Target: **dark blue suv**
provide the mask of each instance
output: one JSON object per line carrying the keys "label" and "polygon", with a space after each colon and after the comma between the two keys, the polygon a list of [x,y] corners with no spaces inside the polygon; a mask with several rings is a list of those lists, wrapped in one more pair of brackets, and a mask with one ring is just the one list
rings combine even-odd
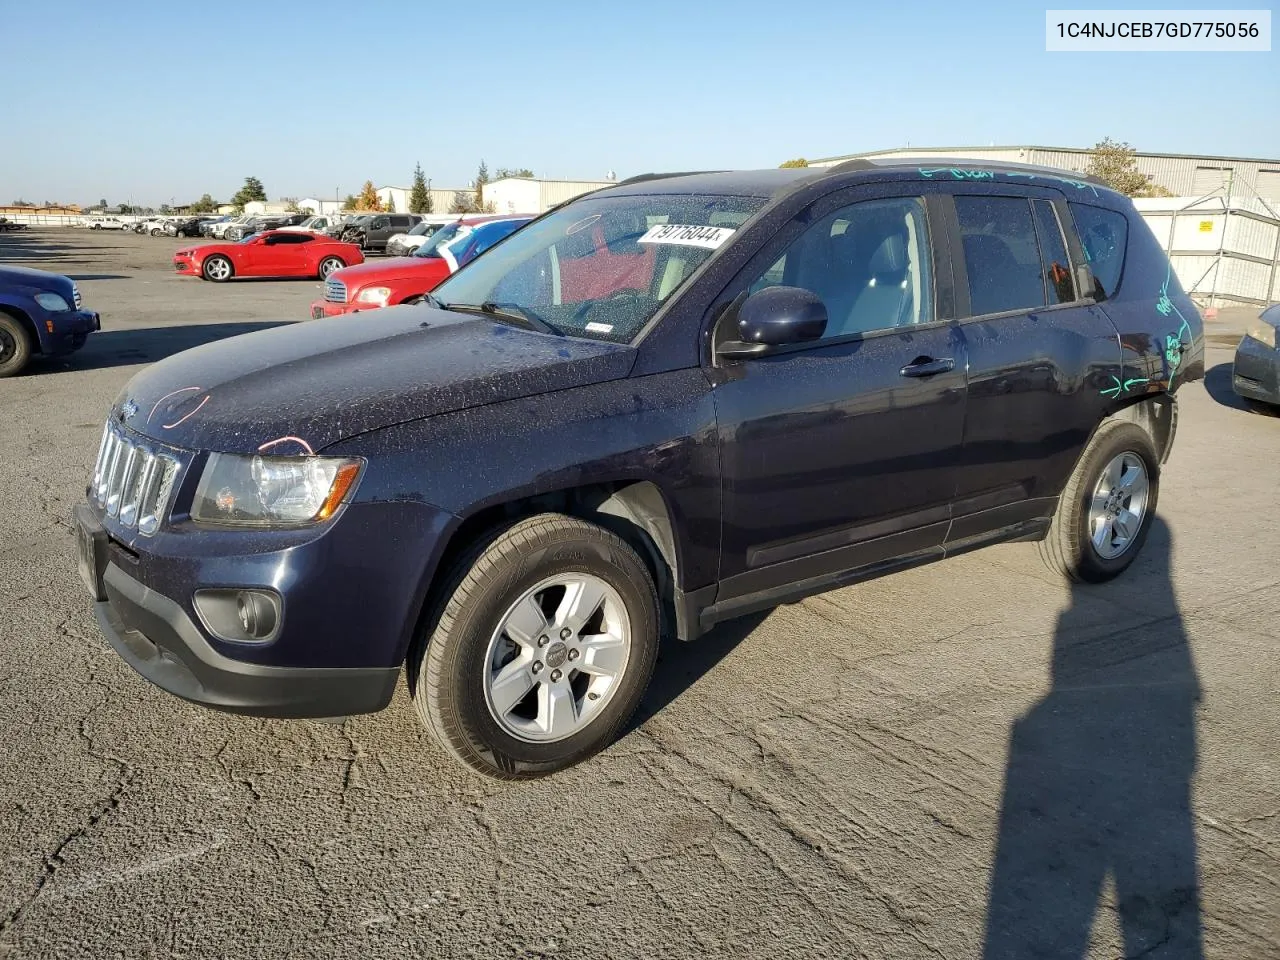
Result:
{"label": "dark blue suv", "polygon": [[286,717],[326,717],[383,709],[403,669],[421,719],[459,760],[492,777],[533,777],[581,760],[617,737],[645,690],[661,637],[691,640],[724,619],[1004,540],[1040,540],[1048,564],[1075,580],[1103,581],[1123,572],[1141,549],[1157,504],[1160,470],[1174,439],[1177,387],[1204,374],[1202,322],[1132,204],[1100,183],[1037,167],[854,162],[832,168],[638,177],[567,204],[530,223],[439,286],[428,302],[253,334],[175,355],[135,376],[110,412],[85,503],[77,508],[81,568],[107,639],[138,672],[172,693],[223,710]]}
{"label": "dark blue suv", "polygon": [[82,347],[90,333],[101,328],[98,313],[81,310],[81,296],[75,283],[67,277],[44,271],[0,264],[0,378],[15,375],[25,368],[33,355],[52,357],[67,354]]}

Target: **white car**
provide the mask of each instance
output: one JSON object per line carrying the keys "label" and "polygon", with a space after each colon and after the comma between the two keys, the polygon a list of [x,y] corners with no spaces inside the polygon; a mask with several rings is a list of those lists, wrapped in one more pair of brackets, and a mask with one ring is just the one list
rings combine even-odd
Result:
{"label": "white car", "polygon": [[282,232],[304,232],[321,233],[328,229],[331,224],[336,221],[329,217],[316,215],[311,217],[299,224],[293,226],[289,226],[278,228]]}
{"label": "white car", "polygon": [[231,219],[216,223],[210,230],[210,235],[218,239],[223,239],[225,234],[230,227],[246,223],[254,217],[248,214],[242,214]]}
{"label": "white car", "polygon": [[402,256],[410,254],[416,250],[444,225],[455,222],[463,215],[455,214],[442,215],[424,215],[422,221],[407,232],[394,234],[388,239],[386,253],[390,256]]}
{"label": "white car", "polygon": [[130,229],[130,225],[115,217],[101,217],[90,219],[87,223],[87,228],[94,230],[123,230]]}
{"label": "white car", "polygon": [[160,236],[166,234],[166,227],[169,222],[167,219],[158,219],[152,218],[141,222],[133,227],[136,232],[153,236]]}

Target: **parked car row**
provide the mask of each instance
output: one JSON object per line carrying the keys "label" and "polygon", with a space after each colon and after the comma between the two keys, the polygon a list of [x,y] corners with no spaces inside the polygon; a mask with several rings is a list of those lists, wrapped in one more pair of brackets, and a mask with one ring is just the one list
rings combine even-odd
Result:
{"label": "parked car row", "polygon": [[410,256],[372,261],[332,272],[327,276],[323,299],[312,304],[311,315],[315,319],[412,302],[422,298],[450,275],[532,219],[531,215],[464,217],[438,227],[430,238],[416,248]]}

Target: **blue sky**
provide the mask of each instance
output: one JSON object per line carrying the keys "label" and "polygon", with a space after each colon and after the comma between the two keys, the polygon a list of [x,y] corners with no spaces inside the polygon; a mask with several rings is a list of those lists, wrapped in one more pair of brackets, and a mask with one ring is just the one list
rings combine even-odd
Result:
{"label": "blue sky", "polygon": [[6,64],[0,88],[0,204],[11,200],[155,203],[233,194],[247,174],[260,177],[272,198],[356,192],[363,180],[407,186],[416,160],[439,187],[466,184],[483,157],[490,166],[526,166],[543,176],[590,179],[658,170],[773,166],[792,156],[818,157],[905,145],[1032,144],[1087,146],[1108,135],[1146,150],[1280,158],[1280,53],[1070,54],[1044,52],[1044,5],[993,0],[980,4],[645,0],[641,3],[406,0],[399,2],[118,3],[0,0],[0,27]]}

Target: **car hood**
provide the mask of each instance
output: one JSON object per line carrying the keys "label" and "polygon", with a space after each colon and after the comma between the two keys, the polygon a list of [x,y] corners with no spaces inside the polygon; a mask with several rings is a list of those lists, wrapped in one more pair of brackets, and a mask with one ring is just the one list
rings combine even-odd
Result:
{"label": "car hood", "polygon": [[448,264],[442,258],[396,257],[380,259],[349,267],[334,272],[331,276],[347,285],[349,291],[365,286],[371,283],[413,278],[442,271],[448,273]]}
{"label": "car hood", "polygon": [[154,364],[132,378],[110,414],[138,432],[177,447],[239,453],[267,450],[284,454],[313,452],[364,431],[475,406],[626,377],[634,364],[635,348],[624,345],[531,332],[477,317],[416,305],[364,312],[358,318],[336,317],[246,334],[191,349]]}
{"label": "car hood", "polygon": [[0,265],[0,288],[9,287],[20,287],[30,289],[67,293],[73,290],[74,285],[69,277],[45,271],[17,266]]}

